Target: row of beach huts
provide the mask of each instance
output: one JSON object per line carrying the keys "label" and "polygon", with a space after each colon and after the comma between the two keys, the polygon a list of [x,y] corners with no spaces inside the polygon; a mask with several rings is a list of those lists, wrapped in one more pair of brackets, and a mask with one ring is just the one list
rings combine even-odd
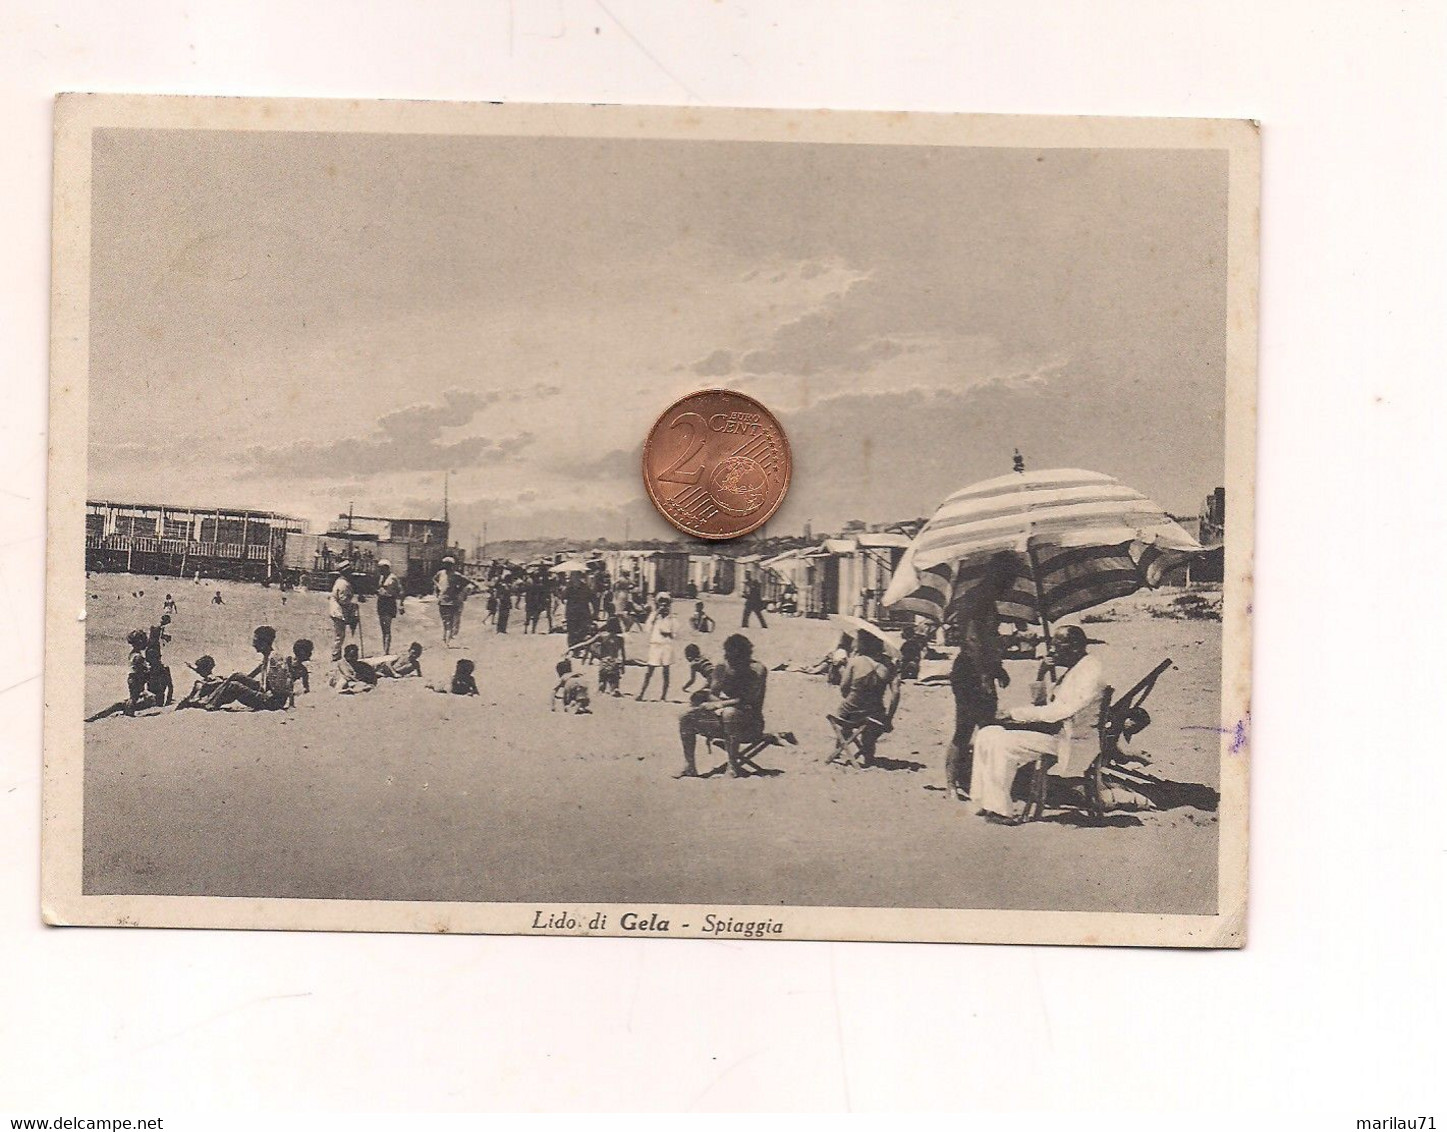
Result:
{"label": "row of beach huts", "polygon": [[908,535],[894,532],[854,532],[769,556],[757,553],[740,555],[694,552],[687,549],[612,549],[598,554],[611,576],[631,576],[641,581],[650,592],[667,591],[674,594],[730,594],[741,592],[746,582],[757,579],[766,602],[777,606],[791,590],[798,613],[813,617],[845,612],[878,620],[884,616],[879,602],[910,540]]}

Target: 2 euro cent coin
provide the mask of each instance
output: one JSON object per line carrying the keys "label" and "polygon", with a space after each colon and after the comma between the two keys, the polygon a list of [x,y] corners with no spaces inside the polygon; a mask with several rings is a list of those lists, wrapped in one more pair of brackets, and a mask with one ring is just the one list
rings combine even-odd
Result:
{"label": "2 euro cent coin", "polygon": [[692,393],[673,404],[657,419],[644,444],[643,477],[648,494],[662,515],[677,529],[699,538],[720,540],[754,532],[772,517],[782,502],[790,482],[792,462],[788,441],[777,419],[759,401],[734,391],[711,389]]}

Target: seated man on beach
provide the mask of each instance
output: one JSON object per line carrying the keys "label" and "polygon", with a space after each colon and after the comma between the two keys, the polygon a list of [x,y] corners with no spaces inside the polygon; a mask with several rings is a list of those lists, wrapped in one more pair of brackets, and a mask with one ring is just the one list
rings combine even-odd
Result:
{"label": "seated man on beach", "polygon": [[1075,625],[1059,631],[1054,641],[1055,681],[1052,695],[1038,696],[1048,702],[1009,709],[1005,723],[977,731],[969,795],[983,816],[998,821],[1012,821],[1016,815],[1011,792],[1018,769],[1043,758],[1067,776],[1080,775],[1098,753],[1095,731],[1105,681],[1103,668],[1098,658],[1088,655],[1086,633]]}
{"label": "seated man on beach", "polygon": [[767,685],[767,670],[754,659],[752,641],[736,632],[723,641],[724,660],[714,667],[710,678],[708,699],[684,712],[680,717],[679,728],[685,766],[679,777],[698,777],[695,750],[697,737],[724,739],[728,759],[727,772],[731,777],[741,777],[748,773],[740,756],[741,745],[762,737],[764,729],[763,707]]}
{"label": "seated man on beach", "polygon": [[283,710],[291,704],[293,691],[290,667],[286,659],[274,654],[276,631],[273,627],[262,625],[253,632],[252,648],[261,656],[260,663],[249,673],[233,673],[211,694],[205,705],[206,710],[214,711],[236,704],[251,710]]}
{"label": "seated man on beach", "polygon": [[399,658],[381,658],[376,661],[374,666],[377,677],[394,678],[422,677],[423,673],[420,664],[423,647],[419,642],[411,642],[406,654]]}
{"label": "seated man on beach", "polygon": [[215,662],[211,656],[204,655],[188,666],[198,675],[191,690],[180,700],[176,703],[176,710],[203,707],[212,694],[224,683],[224,679],[214,674]]}
{"label": "seated man on beach", "polygon": [[91,722],[119,714],[133,716],[139,711],[158,706],[158,701],[148,687],[150,674],[145,652],[149,636],[144,630],[136,629],[127,634],[127,642],[131,650],[128,660],[127,683],[127,698],[119,701],[87,718],[84,722]]}

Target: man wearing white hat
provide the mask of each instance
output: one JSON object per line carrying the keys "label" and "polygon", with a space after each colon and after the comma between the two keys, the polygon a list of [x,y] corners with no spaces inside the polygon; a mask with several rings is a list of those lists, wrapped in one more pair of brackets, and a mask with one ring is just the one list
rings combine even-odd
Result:
{"label": "man wearing white hat", "polygon": [[381,650],[383,654],[391,655],[391,635],[392,623],[397,616],[405,612],[405,596],[400,580],[392,573],[389,561],[382,559],[377,562],[378,576],[376,598],[377,613],[381,637]]}
{"label": "man wearing white hat", "polygon": [[334,638],[332,661],[337,664],[341,661],[348,629],[359,630],[359,607],[351,577],[352,565],[349,560],[342,560],[337,567],[337,578],[332,587],[329,598],[329,613],[333,626]]}
{"label": "man wearing white hat", "polygon": [[1010,789],[1019,768],[1042,758],[1050,759],[1049,768],[1059,775],[1075,778],[1083,774],[1100,750],[1094,734],[1105,684],[1103,667],[1098,657],[1087,654],[1088,637],[1079,626],[1068,626],[1058,632],[1054,646],[1055,682],[1047,703],[1010,708],[1004,725],[987,726],[976,732],[970,794],[981,814],[996,821],[1012,821],[1017,817]]}
{"label": "man wearing white hat", "polygon": [[443,644],[451,648],[450,642],[460,631],[464,603],[472,585],[457,569],[456,559],[450,555],[442,559],[440,569],[434,578],[434,591],[442,624]]}

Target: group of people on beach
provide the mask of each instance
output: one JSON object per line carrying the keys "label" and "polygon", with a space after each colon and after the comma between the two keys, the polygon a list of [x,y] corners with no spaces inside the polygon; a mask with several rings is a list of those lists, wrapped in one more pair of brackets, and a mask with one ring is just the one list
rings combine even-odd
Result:
{"label": "group of people on beach", "polygon": [[[946,791],[993,820],[1012,821],[1015,808],[1010,792],[1019,768],[1044,759],[1069,761],[1074,737],[1093,729],[1104,683],[1099,659],[1088,655],[1088,639],[1078,627],[1060,630],[1031,690],[1032,703],[1000,713],[998,692],[1009,685],[997,605],[1010,571],[1004,562],[968,595],[957,612],[960,642],[949,671],[955,718],[944,756]],[[579,715],[592,714],[594,696],[622,697],[627,666],[645,669],[633,700],[644,701],[657,680],[658,701],[668,701],[679,638],[685,626],[701,636],[716,629],[701,600],[682,622],[669,592],[648,593],[636,577],[611,578],[602,570],[575,570],[558,579],[547,567],[503,573],[483,581],[466,577],[451,557],[443,558],[432,585],[446,647],[453,647],[469,595],[487,592],[489,618],[498,633],[506,632],[513,601],[521,600],[525,632],[538,632],[545,618],[551,632],[555,608],[567,641],[556,664],[551,708]],[[180,700],[163,654],[178,605],[168,593],[158,623],[128,632],[126,697],[88,718],[138,714],[151,708],[283,711],[309,690],[313,641],[299,637],[287,654],[277,653],[275,628],[258,625],[250,641],[259,661],[250,670],[218,675],[214,658],[205,654],[189,665],[196,678]],[[737,631],[726,638],[716,663],[695,640],[682,648],[687,704],[678,721],[684,777],[769,773],[752,760],[763,745],[795,741],[792,732],[766,733],[764,711],[769,672],[756,660],[751,639]],[[828,717],[836,741],[830,761],[872,765],[880,739],[892,729],[904,682],[918,680],[929,638],[908,626],[898,647],[886,648],[883,635],[861,629],[845,636],[813,665],[778,664],[776,670],[822,676],[839,689],[840,700]],[[351,562],[341,561],[327,599],[332,631],[330,686],[343,695],[367,692],[386,679],[422,678],[422,645],[414,641],[401,654],[392,654],[393,622],[405,613],[406,591],[386,561],[377,562],[375,597],[381,653],[363,655],[360,602]],[[426,686],[444,694],[478,695],[474,662],[463,657],[446,683]],[[743,623],[755,617],[765,628],[761,592],[752,578],[744,583]],[[726,762],[701,776],[697,757],[698,738],[722,747]],[[643,635],[642,657],[630,657],[629,630]]]}

